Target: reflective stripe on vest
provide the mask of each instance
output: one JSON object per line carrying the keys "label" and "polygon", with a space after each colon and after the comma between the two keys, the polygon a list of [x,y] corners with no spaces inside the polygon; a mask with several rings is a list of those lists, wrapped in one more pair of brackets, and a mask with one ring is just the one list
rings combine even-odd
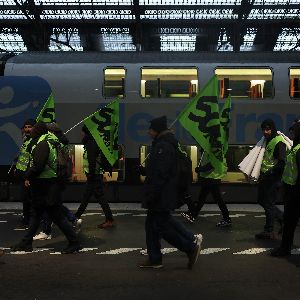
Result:
{"label": "reflective stripe on vest", "polygon": [[16,169],[17,169],[24,172],[26,171],[29,165],[30,159],[30,153],[27,148],[29,144],[31,141],[31,139],[25,140],[21,147],[20,152],[20,156],[19,154],[18,159],[16,165]]}
{"label": "reflective stripe on vest", "polygon": [[284,138],[281,136],[276,136],[270,141],[266,147],[261,167],[261,172],[264,173],[265,173],[273,167],[274,167],[277,162],[273,155],[274,154],[274,150],[276,146],[279,142],[284,142]]}
{"label": "reflective stripe on vest", "polygon": [[296,156],[297,152],[300,148],[300,144],[299,144],[294,148],[292,148],[289,152],[287,156],[286,162],[282,178],[282,181],[287,184],[291,185],[295,185],[297,180],[298,174],[298,170],[296,160]]}
{"label": "reflective stripe on vest", "polygon": [[[201,172],[200,171],[199,176],[205,178],[218,179],[222,179],[226,174],[227,168],[226,164],[226,160],[225,157],[223,163],[225,167],[224,168],[224,172],[222,172],[222,173],[218,171],[212,166],[213,169],[209,171],[205,172]],[[205,152],[204,154],[201,162],[201,166],[205,166],[206,164],[210,162],[208,153]]]}
{"label": "reflective stripe on vest", "polygon": [[[48,161],[44,169],[37,177],[38,178],[44,178],[42,179],[51,178],[56,178],[57,176],[57,152],[55,148],[49,141],[52,140],[58,142],[59,142],[55,135],[51,134],[53,133],[50,133],[43,135],[39,138],[38,142],[34,145],[33,146],[31,152],[31,157],[34,150],[39,143],[45,140],[47,141],[49,148],[49,152]],[[33,162],[31,159],[31,164],[30,164],[32,167]]]}
{"label": "reflective stripe on vest", "polygon": [[[83,169],[85,173],[89,174],[89,165],[87,156],[87,152],[88,151],[84,150],[83,155]],[[103,169],[101,167],[101,153],[100,153],[96,160],[96,164],[95,173],[96,175],[103,174]]]}

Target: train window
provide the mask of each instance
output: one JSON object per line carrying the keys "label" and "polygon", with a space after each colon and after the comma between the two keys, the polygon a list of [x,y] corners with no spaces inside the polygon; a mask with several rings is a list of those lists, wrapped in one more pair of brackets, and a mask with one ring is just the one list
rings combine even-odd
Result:
{"label": "train window", "polygon": [[105,69],[104,70],[104,90],[103,88],[105,98],[113,98],[117,97],[120,98],[124,98],[125,96],[125,69],[122,67],[109,67]]}
{"label": "train window", "polygon": [[198,72],[197,68],[154,68],[144,67],[141,71],[141,96],[144,98],[189,98],[193,97],[197,94],[198,90]]}
{"label": "train window", "polygon": [[300,67],[296,68],[290,68],[290,97],[293,98],[300,99]]}
{"label": "train window", "polygon": [[238,166],[240,163],[253,147],[252,145],[229,145],[228,151],[226,155],[226,160],[228,169],[227,172],[226,176],[222,179],[222,182],[231,183],[245,183],[246,179],[243,173],[239,170]]}
{"label": "train window", "polygon": [[230,93],[232,98],[249,99],[260,99],[273,98],[273,87],[272,70],[269,68],[216,68],[215,73],[219,79],[220,89],[220,93],[219,97],[223,99],[227,98]]}
{"label": "train window", "polygon": [[[192,161],[193,178],[193,182],[197,182],[197,173],[193,170],[196,168],[199,155],[197,148],[197,146],[193,145],[181,145],[183,150],[188,154]],[[146,145],[142,145],[139,150],[140,160],[140,164],[144,166],[147,166],[147,162],[146,158],[150,152],[151,148],[151,146]],[[145,178],[144,176],[140,176],[141,181],[143,182]]]}
{"label": "train window", "polygon": [[[83,152],[84,150],[83,145],[79,145],[71,144],[69,147],[73,165],[72,178],[71,182],[85,182],[86,178],[85,174],[83,170]],[[120,145],[119,152],[119,156],[120,158],[118,162],[116,163],[117,167],[113,168],[112,175],[111,177],[108,171],[104,170],[104,182],[123,182],[125,178],[125,167],[124,150]]]}
{"label": "train window", "polygon": [[[226,176],[222,180],[222,182],[229,183],[246,183],[246,179],[243,173],[239,170],[238,166],[239,164],[249,152],[253,147],[252,145],[229,145],[228,151],[226,156],[227,166],[228,168]],[[187,152],[190,157],[192,161],[193,177],[193,184],[199,181],[198,174],[194,170],[197,165],[198,165],[201,158],[201,149],[195,145],[182,145],[183,149]],[[145,160],[151,149],[151,146],[142,145],[139,150],[140,158],[140,162],[143,166],[147,166],[147,160]],[[141,175],[140,180],[144,181],[145,177]]]}

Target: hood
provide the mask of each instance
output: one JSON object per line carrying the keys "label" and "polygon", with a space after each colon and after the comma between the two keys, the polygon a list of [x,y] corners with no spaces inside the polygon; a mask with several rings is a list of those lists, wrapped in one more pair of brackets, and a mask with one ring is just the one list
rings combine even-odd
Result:
{"label": "hood", "polygon": [[154,141],[156,143],[162,141],[166,141],[173,145],[176,149],[178,145],[178,142],[174,135],[174,134],[171,130],[167,129],[158,134]]}

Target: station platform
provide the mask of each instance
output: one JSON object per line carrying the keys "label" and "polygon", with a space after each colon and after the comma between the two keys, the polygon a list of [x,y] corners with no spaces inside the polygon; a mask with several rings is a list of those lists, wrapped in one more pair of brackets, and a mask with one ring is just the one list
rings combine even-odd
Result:
{"label": "station platform", "polygon": [[[202,249],[198,262],[191,271],[186,268],[187,256],[163,241],[162,245],[164,269],[155,270],[140,270],[137,263],[144,261],[147,257],[140,254],[140,250],[145,248],[144,224],[146,211],[140,208],[140,204],[126,203],[115,203],[111,204],[115,220],[115,227],[105,230],[96,228],[105,219],[98,204],[92,203],[84,215],[82,227],[79,234],[83,249],[79,254],[61,255],[59,251],[66,246],[67,242],[61,232],[54,226],[52,240],[34,242],[34,251],[30,253],[21,252],[11,253],[8,247],[20,241],[25,232],[24,228],[18,227],[18,221],[21,211],[21,204],[16,202],[0,202],[0,248],[5,248],[6,254],[0,258],[0,299],[144,299],[247,299],[299,299],[300,291],[300,227],[297,227],[295,235],[295,248],[289,258],[273,258],[268,255],[269,251],[280,244],[280,236],[275,241],[256,241],[254,235],[262,230],[264,223],[264,213],[260,206],[251,204],[228,205],[233,223],[231,228],[219,228],[215,226],[221,217],[217,206],[213,204],[205,205],[199,217],[193,225],[188,223],[179,215],[185,208],[174,212],[175,217],[184,223],[194,233],[203,235]],[[78,207],[78,203],[67,203],[68,208],[74,210]]]}

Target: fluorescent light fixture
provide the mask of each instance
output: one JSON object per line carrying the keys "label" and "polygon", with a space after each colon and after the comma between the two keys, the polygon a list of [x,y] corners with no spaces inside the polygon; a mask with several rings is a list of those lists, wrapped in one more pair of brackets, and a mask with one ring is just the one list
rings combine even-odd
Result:
{"label": "fluorescent light fixture", "polygon": [[196,35],[160,35],[161,48],[161,51],[195,51]]}
{"label": "fluorescent light fixture", "polygon": [[276,44],[273,50],[276,51],[300,51],[300,46],[299,42],[300,38],[300,28],[283,28],[283,30],[282,31],[278,37]]}
{"label": "fluorescent light fixture", "polygon": [[83,47],[81,46],[80,37],[78,33],[78,29],[66,29],[54,28],[51,37],[49,49],[51,51],[83,51]]}
{"label": "fluorescent light fixture", "polygon": [[0,34],[0,52],[7,52],[20,53],[28,50],[24,43],[21,35],[18,34],[18,29],[16,28],[2,28]]}

